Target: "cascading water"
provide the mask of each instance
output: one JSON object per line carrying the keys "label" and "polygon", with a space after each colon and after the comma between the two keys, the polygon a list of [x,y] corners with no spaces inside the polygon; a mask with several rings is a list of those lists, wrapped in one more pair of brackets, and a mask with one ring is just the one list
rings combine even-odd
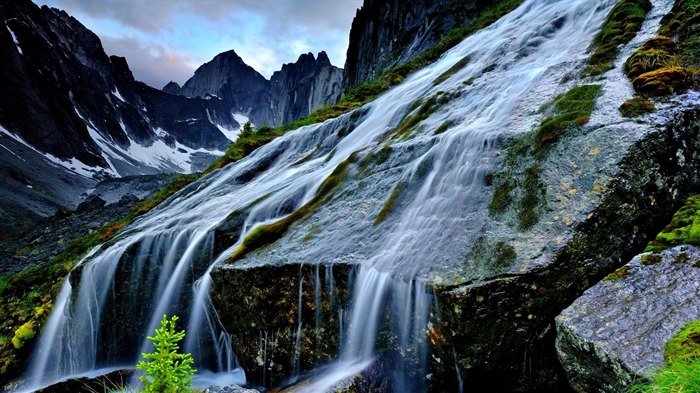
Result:
{"label": "cascading water", "polygon": [[[320,392],[369,365],[377,355],[377,334],[386,329],[392,331],[399,357],[394,362],[394,391],[419,391],[427,389],[428,342],[425,335],[433,302],[424,283],[433,268],[451,269],[462,265],[465,248],[454,244],[471,244],[486,219],[484,177],[491,169],[497,142],[507,134],[526,131],[538,118],[537,108],[560,91],[561,76],[573,70],[585,56],[585,51],[615,0],[526,0],[521,7],[449,51],[442,58],[355,113],[289,133],[252,153],[249,157],[201,179],[125,229],[107,246],[97,248],[81,261],[67,279],[37,346],[28,373],[35,389],[71,375],[107,368],[133,367],[142,352],[151,350],[145,337],[154,330],[163,314],[177,314],[188,323],[184,349],[193,353],[197,369],[217,372],[224,382],[244,382],[244,378],[231,351],[231,339],[222,328],[209,298],[212,268],[226,260],[255,227],[281,219],[309,203],[332,172],[355,153],[366,158],[391,145],[389,157],[376,165],[382,172],[340,188],[352,190],[352,198],[319,211],[318,220],[333,230],[322,231],[303,248],[293,241],[275,243],[276,252],[255,254],[244,263],[262,263],[281,254],[292,260],[324,262],[347,261],[358,264],[350,309],[339,311],[343,325],[339,361],[305,388]],[[403,135],[392,135],[403,117],[415,115],[418,106],[432,102],[433,113],[423,117],[418,127]],[[241,216],[236,244],[220,244],[214,231],[235,215]],[[396,208],[385,222],[375,219],[393,188],[397,195]],[[465,66],[449,76],[449,69],[467,57]],[[259,340],[266,345],[273,332],[265,332]],[[480,266],[470,266],[473,275],[478,278]]]}

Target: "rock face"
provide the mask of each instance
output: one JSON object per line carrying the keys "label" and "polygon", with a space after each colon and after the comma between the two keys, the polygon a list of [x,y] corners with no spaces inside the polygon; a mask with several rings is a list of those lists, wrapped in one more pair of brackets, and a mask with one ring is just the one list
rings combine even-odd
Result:
{"label": "rock face", "polygon": [[[135,80],[124,58],[106,55],[97,36],[65,12],[46,7],[39,8],[29,1],[11,1],[0,4],[0,53],[3,59],[0,72],[0,144],[8,154],[0,154],[0,170],[4,181],[0,191],[5,201],[0,216],[10,218],[19,227],[39,216],[46,216],[61,208],[74,208],[79,201],[78,196],[98,180],[109,177],[166,172],[188,172],[200,169],[232,143],[233,133],[240,127],[229,110],[216,100],[189,99],[164,93]],[[3,232],[16,230],[7,225],[3,225]]]}
{"label": "rock face", "polygon": [[700,291],[700,249],[690,246],[679,246],[656,254],[649,253],[634,257],[631,262],[621,268],[607,279],[592,287],[556,318],[557,334],[557,352],[572,387],[579,392],[617,392],[636,378],[643,377],[664,364],[664,346],[686,323],[700,320],[700,305],[697,301]]}
{"label": "rock face", "polygon": [[425,1],[375,0],[365,0],[363,5],[357,12],[352,24],[344,72],[343,86],[346,91],[366,81],[373,81],[387,69],[409,61],[438,42],[443,35],[454,28],[465,24],[486,7],[498,3],[498,0],[458,1],[448,0]]}
{"label": "rock face", "polygon": [[191,97],[198,97],[221,101],[234,112],[242,114],[251,119],[254,124],[276,126],[307,116],[315,109],[323,105],[334,104],[341,96],[342,69],[332,66],[325,52],[320,52],[317,59],[310,53],[301,55],[296,63],[285,64],[280,71],[275,72],[269,81],[242,60],[232,49],[218,55],[214,59],[198,68],[193,76],[180,89],[172,82],[164,87],[164,91]]}
{"label": "rock face", "polygon": [[339,332],[343,323],[339,311],[347,306],[348,279],[351,269],[343,264],[330,267],[315,265],[290,265],[277,268],[267,266],[254,269],[218,269],[212,273],[213,284],[212,299],[221,317],[221,322],[232,336],[237,357],[245,371],[247,380],[253,383],[267,385],[277,385],[287,377],[311,370],[314,365],[323,364],[333,359],[339,348]]}

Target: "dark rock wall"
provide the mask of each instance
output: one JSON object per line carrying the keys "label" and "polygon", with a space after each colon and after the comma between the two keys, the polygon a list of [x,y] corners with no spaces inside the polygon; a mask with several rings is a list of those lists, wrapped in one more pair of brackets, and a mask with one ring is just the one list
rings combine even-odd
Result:
{"label": "dark rock wall", "polygon": [[454,28],[466,24],[481,10],[499,2],[499,0],[424,0],[414,1],[392,0],[365,0],[363,6],[357,12],[352,24],[344,72],[343,86],[346,91],[364,82],[376,80],[386,69],[405,63],[431,47],[445,34]]}
{"label": "dark rock wall", "polygon": [[[311,370],[316,365],[327,363],[337,356],[340,343],[339,333],[341,324],[339,311],[348,306],[348,283],[351,267],[344,265],[323,266],[307,264],[304,265],[268,266],[249,269],[223,268],[212,271],[212,300],[223,325],[232,336],[234,350],[249,382],[269,386],[278,385],[287,377]],[[296,343],[298,330],[300,332],[298,349]],[[314,295],[318,286],[319,299]]]}

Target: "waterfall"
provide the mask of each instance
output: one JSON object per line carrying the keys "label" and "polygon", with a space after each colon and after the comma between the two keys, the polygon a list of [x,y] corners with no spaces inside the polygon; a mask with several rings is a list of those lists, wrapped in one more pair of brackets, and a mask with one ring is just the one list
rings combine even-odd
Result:
{"label": "waterfall", "polygon": [[[395,340],[391,346],[400,356],[394,360],[394,391],[427,390],[428,345],[425,334],[434,304],[426,284],[433,269],[461,269],[466,248],[454,244],[471,244],[487,218],[484,178],[498,158],[496,146],[505,136],[526,131],[539,119],[538,107],[562,91],[561,76],[576,69],[615,0],[526,0],[522,6],[443,55],[439,61],[419,71],[360,110],[320,124],[303,127],[265,145],[246,158],[200,179],[127,227],[111,243],[97,248],[76,265],[67,280],[36,346],[27,375],[35,389],[75,374],[86,374],[102,368],[133,368],[141,353],[150,351],[148,341],[163,314],[178,314],[188,330],[184,348],[193,353],[201,379],[245,383],[245,377],[231,350],[231,342],[209,300],[212,269],[230,256],[256,227],[282,219],[311,201],[330,174],[353,154],[366,159],[386,148],[392,153],[364,179],[341,185],[340,196],[329,201],[333,208],[319,209],[315,218],[329,230],[320,231],[304,248],[292,240],[273,244],[275,252],[257,254],[241,263],[264,263],[283,254],[292,260],[326,263],[347,259],[359,265],[349,309],[337,311],[341,316],[341,349],[337,360],[306,389],[323,390],[367,367],[379,356],[377,335],[387,329]],[[404,117],[414,115],[417,107],[431,102],[435,109],[403,138],[392,134]],[[218,227],[238,216],[242,217],[237,238],[221,245],[214,233]],[[396,196],[395,210],[383,222],[375,218],[394,189]],[[466,58],[465,66],[453,73],[449,69]],[[260,337],[262,347],[268,344],[267,332]],[[484,267],[471,266],[476,278]]]}

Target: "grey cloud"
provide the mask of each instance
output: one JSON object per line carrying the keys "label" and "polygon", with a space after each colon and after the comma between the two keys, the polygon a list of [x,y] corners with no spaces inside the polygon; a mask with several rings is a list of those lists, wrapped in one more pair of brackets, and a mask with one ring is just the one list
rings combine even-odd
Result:
{"label": "grey cloud", "polygon": [[51,3],[71,13],[83,13],[95,18],[113,18],[125,25],[149,33],[157,32],[165,27],[174,14],[179,12],[193,13],[212,20],[217,20],[237,12],[246,11],[263,16],[267,23],[267,30],[271,33],[284,33],[296,28],[321,33],[342,31],[346,33],[356,9],[362,4],[362,0],[238,0],[234,1],[216,0],[161,0],[137,1],[109,0],[105,1],[83,0],[55,0]]}
{"label": "grey cloud", "polygon": [[183,54],[176,54],[159,45],[147,44],[136,38],[124,38],[100,37],[106,53],[125,57],[136,79],[156,88],[161,88],[170,81],[175,81],[181,85],[194,73],[193,62],[199,62]]}

